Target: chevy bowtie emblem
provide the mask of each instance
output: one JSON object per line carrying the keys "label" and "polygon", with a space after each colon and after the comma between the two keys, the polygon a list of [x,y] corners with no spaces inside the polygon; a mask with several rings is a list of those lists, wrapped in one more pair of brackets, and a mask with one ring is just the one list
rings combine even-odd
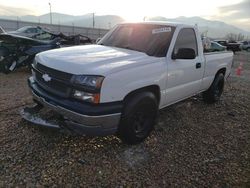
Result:
{"label": "chevy bowtie emblem", "polygon": [[42,77],[44,80],[44,81],[48,82],[51,81],[51,77],[47,74],[43,74]]}

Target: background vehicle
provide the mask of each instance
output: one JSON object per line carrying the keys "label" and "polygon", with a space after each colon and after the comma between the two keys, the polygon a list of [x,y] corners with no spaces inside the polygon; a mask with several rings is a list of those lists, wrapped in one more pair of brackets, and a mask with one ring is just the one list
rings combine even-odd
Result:
{"label": "background vehicle", "polygon": [[44,29],[40,28],[42,27],[36,26],[24,26],[24,27],[17,29],[19,30],[7,32],[9,34],[17,35],[22,36],[29,37],[31,38],[38,34],[40,34],[44,32]]}
{"label": "background vehicle", "polygon": [[235,41],[229,42],[226,40],[213,40],[216,42],[222,45],[227,47],[227,50],[233,51],[234,53],[238,51],[241,51],[240,47],[240,43],[234,42]]}
{"label": "background vehicle", "polygon": [[[213,103],[219,100],[223,91],[224,81],[230,73],[233,57],[232,52],[210,53],[204,54],[201,38],[196,27],[182,24],[172,24],[160,22],[144,22],[142,23],[121,24],[111,30],[95,45],[86,45],[53,50],[40,53],[36,56],[32,69],[33,73],[28,82],[33,94],[34,100],[38,105],[33,108],[25,108],[21,113],[24,119],[39,125],[57,128],[65,127],[78,133],[93,135],[105,135],[117,133],[124,142],[134,144],[141,142],[149,135],[153,128],[160,109],[202,92],[204,101],[208,103]],[[57,124],[46,123],[48,120],[37,121],[39,114],[44,107],[50,109],[58,114],[63,123]]]}
{"label": "background vehicle", "polygon": [[0,37],[0,73],[2,72],[6,74],[7,74],[22,66],[28,66],[32,63],[34,58],[37,53],[51,49],[58,48],[60,47],[60,39],[58,38],[53,39],[55,40],[47,41],[36,40],[29,38],[15,35],[5,34],[1,34]]}
{"label": "background vehicle", "polygon": [[220,44],[216,42],[211,41],[211,45],[210,50],[211,52],[215,52],[218,51],[216,52],[221,51],[225,51],[227,48],[224,46],[223,46]]}
{"label": "background vehicle", "polygon": [[241,45],[241,49],[248,51],[250,51],[250,41],[244,41]]}
{"label": "background vehicle", "polygon": [[0,26],[0,34],[3,33],[5,33],[4,29]]}
{"label": "background vehicle", "polygon": [[62,33],[53,33],[48,30],[50,29],[39,27],[41,26],[25,26],[15,31],[11,31],[6,34],[14,35],[23,36],[39,40],[54,40],[54,39],[59,37],[61,40],[61,44],[64,45],[77,45],[89,43],[92,43],[92,40],[88,37],[80,34],[72,35],[68,36]]}
{"label": "background vehicle", "polygon": [[57,34],[54,34],[47,31],[43,31],[43,32],[35,35],[31,38],[18,35],[3,33],[5,34],[0,34],[0,72],[7,74],[14,71],[16,69],[23,66],[30,66],[33,60],[35,55],[40,52],[56,48],[63,46],[68,46],[84,44],[89,44],[93,41],[91,39],[85,36],[81,35],[77,35],[67,36],[61,33]]}

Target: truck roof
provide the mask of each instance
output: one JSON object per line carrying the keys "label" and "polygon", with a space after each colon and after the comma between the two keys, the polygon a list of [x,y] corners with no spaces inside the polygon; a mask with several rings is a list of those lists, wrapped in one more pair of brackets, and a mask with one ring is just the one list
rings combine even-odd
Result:
{"label": "truck roof", "polygon": [[181,26],[184,27],[182,26],[192,27],[196,27],[195,25],[191,25],[182,23],[174,22],[158,21],[145,21],[141,22],[125,22],[120,24],[146,24],[159,25],[163,25],[177,27]]}

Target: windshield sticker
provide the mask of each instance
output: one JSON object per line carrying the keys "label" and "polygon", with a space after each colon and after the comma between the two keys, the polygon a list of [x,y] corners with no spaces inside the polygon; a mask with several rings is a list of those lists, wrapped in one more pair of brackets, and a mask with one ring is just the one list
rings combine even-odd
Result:
{"label": "windshield sticker", "polygon": [[162,27],[164,28],[160,28],[154,29],[152,30],[152,34],[154,34],[166,32],[171,32],[171,27]]}

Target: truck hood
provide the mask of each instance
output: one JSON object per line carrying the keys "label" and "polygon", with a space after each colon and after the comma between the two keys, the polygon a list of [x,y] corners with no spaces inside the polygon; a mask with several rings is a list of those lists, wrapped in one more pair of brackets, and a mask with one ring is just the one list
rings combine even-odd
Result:
{"label": "truck hood", "polygon": [[36,57],[36,61],[48,67],[65,72],[73,74],[99,75],[105,76],[114,72],[118,72],[122,70],[155,62],[159,58],[149,56],[144,53],[120,48],[104,46],[100,45],[85,45],[79,46],[62,48],[39,53]]}

